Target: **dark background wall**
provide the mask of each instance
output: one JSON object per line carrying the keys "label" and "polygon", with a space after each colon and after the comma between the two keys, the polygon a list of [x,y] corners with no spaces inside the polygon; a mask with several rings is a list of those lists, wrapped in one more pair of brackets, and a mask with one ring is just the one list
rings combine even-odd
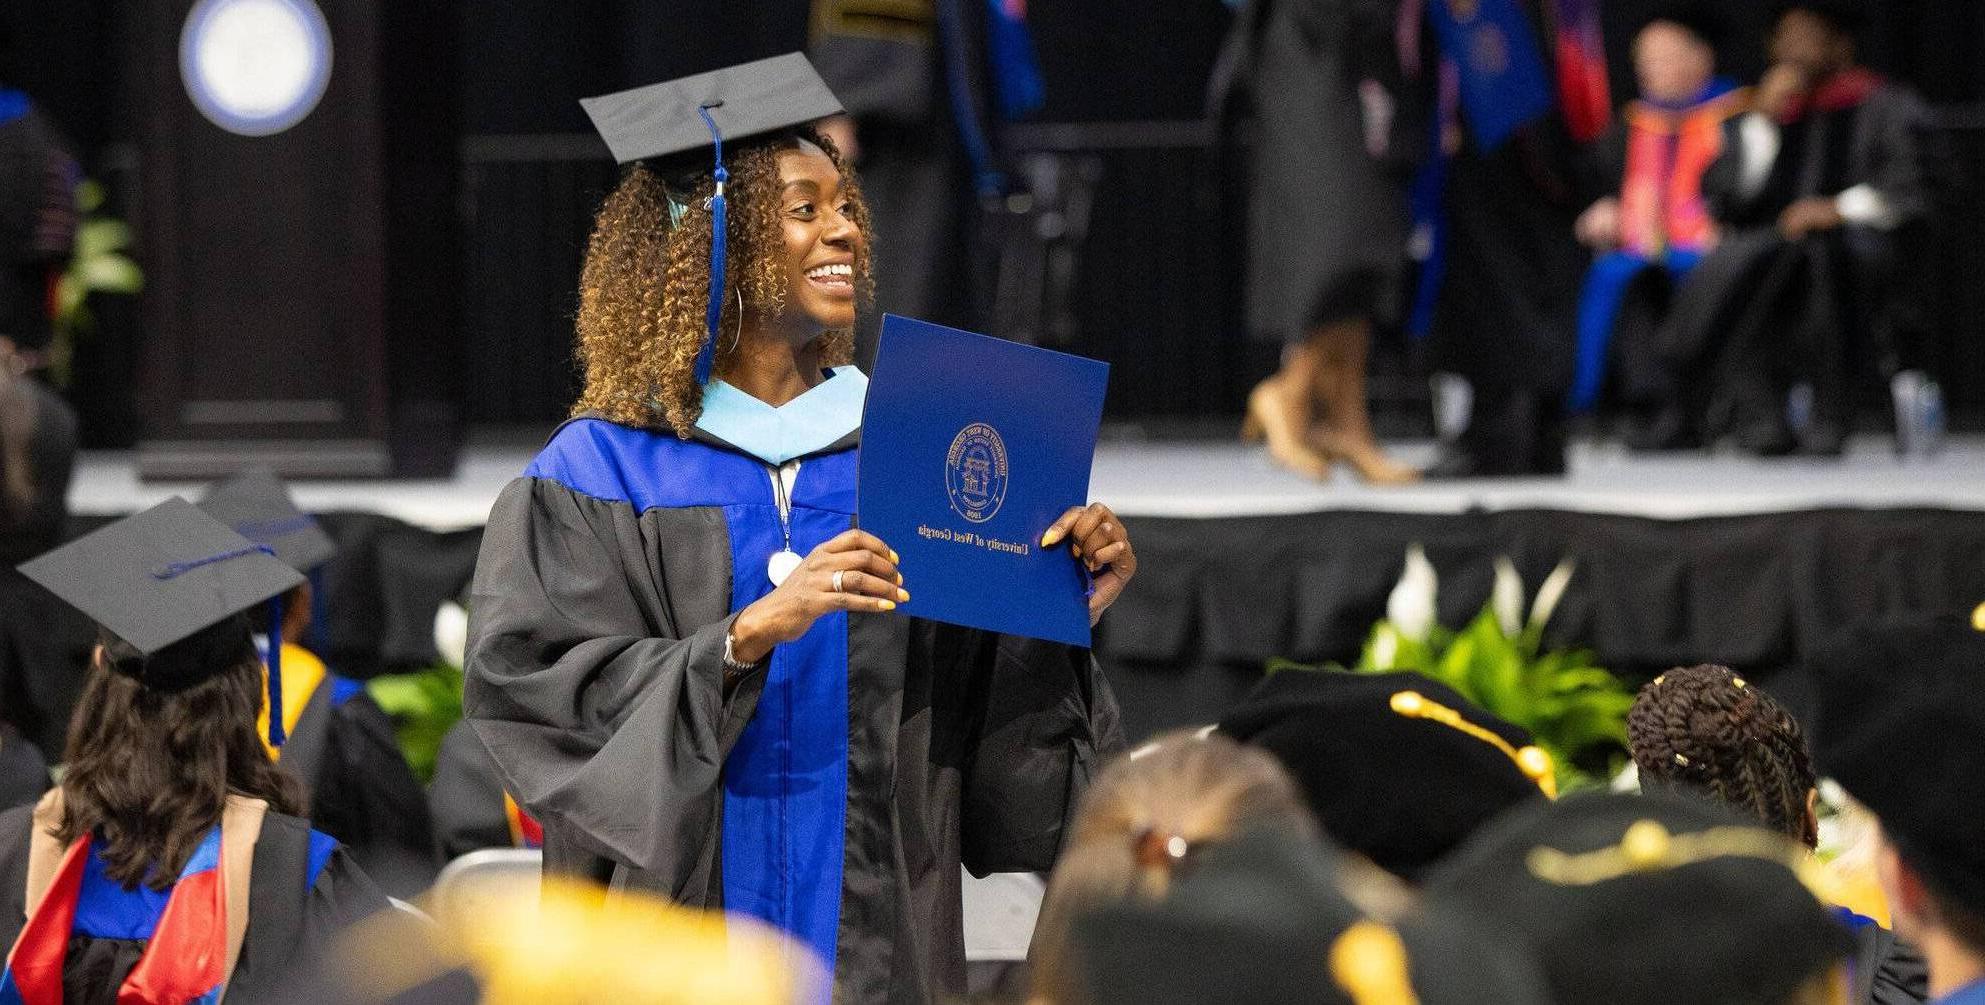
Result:
{"label": "dark background wall", "polygon": [[[459,227],[460,288],[433,294],[460,297],[459,323],[430,334],[425,356],[463,360],[453,389],[469,422],[541,425],[561,417],[576,385],[568,348],[577,267],[589,211],[615,177],[573,99],[804,46],[805,0],[668,0],[475,0],[456,6],[459,30],[436,44],[436,86],[459,99],[460,206]],[[1147,422],[1236,412],[1244,390],[1273,362],[1237,338],[1232,222],[1207,191],[1211,160],[1198,143],[1202,88],[1230,14],[1218,0],[1037,0],[1029,8],[1049,87],[1047,123],[1171,123],[1178,127],[1110,132],[1088,153],[1101,170],[1088,243],[1072,298],[1078,329],[1070,347],[1113,362],[1112,418]],[[129,194],[144,167],[133,151],[143,102],[128,68],[134,28],[119,0],[5,0],[0,12],[21,41],[21,77],[82,148],[89,170]],[[1935,103],[1961,178],[1985,179],[1985,5],[1964,0],[1882,0],[1865,44],[1871,62],[1919,87]],[[1942,327],[1931,360],[1943,371],[1954,412],[1985,413],[1985,291],[1970,279],[1985,272],[1985,206],[1975,186],[1954,194],[1932,269]],[[1757,72],[1768,2],[1722,4],[1733,28],[1724,61],[1741,78]],[[143,335],[132,322],[103,336],[79,377],[112,394]],[[1398,346],[1386,345],[1376,366],[1375,394],[1399,416],[1417,417],[1417,374]],[[1624,56],[1627,39],[1656,0],[1609,0],[1605,8],[1617,98],[1631,92]],[[95,439],[121,422],[114,401],[103,407]],[[337,177],[297,178],[296,184],[337,186]],[[1081,146],[1080,130],[1060,137]]]}

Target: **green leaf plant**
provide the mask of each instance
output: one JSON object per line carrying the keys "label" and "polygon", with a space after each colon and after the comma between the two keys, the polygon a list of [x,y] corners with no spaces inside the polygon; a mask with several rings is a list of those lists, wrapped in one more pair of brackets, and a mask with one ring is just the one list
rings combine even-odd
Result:
{"label": "green leaf plant", "polygon": [[[1627,762],[1625,718],[1636,696],[1618,678],[1595,663],[1594,653],[1580,648],[1544,650],[1544,628],[1574,575],[1575,564],[1567,558],[1542,582],[1525,615],[1523,582],[1511,562],[1498,557],[1492,597],[1479,614],[1457,631],[1438,624],[1434,616],[1438,580],[1421,546],[1410,547],[1404,573],[1388,599],[1387,616],[1372,626],[1353,671],[1371,673],[1414,671],[1443,682],[1489,712],[1528,730],[1554,761],[1559,792],[1602,784]],[[1268,671],[1320,668],[1281,659],[1269,661]]]}
{"label": "green leaf plant", "polygon": [[424,784],[432,780],[441,742],[450,728],[463,717],[463,654],[466,638],[467,613],[459,604],[444,602],[437,613],[434,630],[439,658],[428,668],[408,674],[383,675],[367,681],[367,692],[394,722],[399,746],[410,767]]}
{"label": "green leaf plant", "polygon": [[75,196],[79,219],[70,262],[56,279],[53,336],[49,349],[50,374],[61,387],[70,384],[75,346],[94,328],[94,319],[88,305],[89,297],[96,293],[136,295],[144,285],[143,271],[127,253],[133,242],[132,230],[125,222],[98,214],[105,202],[104,190],[99,182],[86,179],[77,186]]}

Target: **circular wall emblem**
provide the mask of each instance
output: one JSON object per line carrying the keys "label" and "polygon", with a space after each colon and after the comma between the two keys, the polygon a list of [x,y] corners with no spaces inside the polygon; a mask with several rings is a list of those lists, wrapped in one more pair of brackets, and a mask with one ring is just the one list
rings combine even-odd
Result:
{"label": "circular wall emblem", "polygon": [[266,136],[286,130],[309,115],[328,87],[332,58],[330,34],[324,16],[313,0],[198,0],[186,18],[179,45],[180,70],[187,93],[204,117],[226,131],[244,136]]}
{"label": "circular wall emblem", "polygon": [[1001,436],[992,426],[975,422],[961,430],[953,440],[946,458],[945,483],[951,507],[968,521],[979,523],[989,520],[997,513],[1004,499],[1008,483],[1008,458]]}

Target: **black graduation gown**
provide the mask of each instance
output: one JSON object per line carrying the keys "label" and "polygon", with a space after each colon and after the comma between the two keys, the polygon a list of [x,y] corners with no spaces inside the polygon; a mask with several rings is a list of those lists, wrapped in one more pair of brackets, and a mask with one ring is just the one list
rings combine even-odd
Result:
{"label": "black graduation gown", "polygon": [[43,349],[50,340],[51,328],[47,305],[48,269],[67,259],[77,226],[73,190],[81,174],[54,126],[32,106],[22,114],[0,122],[0,333],[27,349]]}
{"label": "black graduation gown", "polygon": [[12,725],[44,751],[58,756],[64,748],[70,713],[77,698],[96,636],[96,627],[88,618],[18,572],[16,566],[60,544],[68,516],[66,501],[78,445],[78,422],[74,411],[56,392],[29,376],[20,385],[33,399],[35,416],[28,446],[33,498],[25,511],[14,517],[0,507],[0,720]]}
{"label": "black graduation gown", "polygon": [[37,747],[16,735],[5,725],[0,725],[0,809],[26,804],[33,804],[51,785],[47,763]]}
{"label": "black graduation gown", "polygon": [[480,849],[513,847],[501,776],[494,761],[467,721],[454,725],[443,738],[437,757],[434,776],[427,793],[437,846],[443,859],[450,860]]}
{"label": "black graduation gown", "polygon": [[[976,872],[1045,870],[1052,865],[1069,818],[1102,758],[1122,745],[1116,702],[1087,650],[926,622],[899,614],[828,615],[803,639],[774,651],[771,668],[725,690],[722,654],[735,596],[757,597],[780,530],[765,465],[699,429],[687,442],[667,430],[636,429],[583,417],[563,426],[524,475],[504,488],[488,520],[474,584],[465,694],[466,714],[523,806],[545,826],[546,868],[660,893],[687,905],[737,908],[726,871],[777,846],[729,847],[726,832],[763,818],[726,810],[775,789],[800,803],[842,784],[835,861],[814,861],[820,872],[840,871],[838,891],[807,871],[790,878],[794,898],[829,898],[837,1001],[922,1002],[965,990],[959,865]],[[803,459],[792,497],[794,548],[801,553],[852,522],[857,432]],[[801,692],[817,704],[845,706],[845,722],[771,753],[792,763],[793,774],[762,774],[764,749],[739,739],[821,725],[817,709],[788,701]],[[795,668],[796,653],[822,657]]]}
{"label": "black graduation gown", "polygon": [[1253,144],[1247,156],[1247,234],[1246,304],[1249,333],[1266,341],[1300,341],[1318,325],[1357,319],[1397,321],[1407,225],[1403,173],[1411,161],[1403,152],[1425,146],[1418,136],[1419,116],[1393,120],[1393,125],[1414,124],[1413,134],[1390,128],[1378,157],[1368,147],[1359,87],[1367,81],[1385,88],[1400,105],[1418,98],[1406,95],[1391,36],[1394,4],[1365,0],[1253,0],[1240,11],[1222,53],[1208,102],[1224,128],[1251,117]]}
{"label": "black graduation gown", "polygon": [[1556,111],[1522,128],[1495,150],[1484,150],[1468,138],[1450,161],[1442,202],[1447,228],[1446,273],[1436,307],[1433,353],[1436,364],[1467,376],[1476,385],[1479,403],[1484,392],[1519,391],[1543,394],[1553,400],[1570,383],[1575,309],[1585,255],[1574,237],[1577,213],[1576,148]]}
{"label": "black graduation gown", "polygon": [[401,754],[391,720],[355,681],[326,675],[309,699],[283,747],[280,765],[308,787],[310,820],[320,830],[340,841],[356,861],[391,895],[411,900],[432,885],[437,869],[426,793]]}
{"label": "black graduation gown", "polygon": [[[1440,202],[1444,239],[1443,274],[1434,307],[1427,362],[1433,369],[1461,374],[1473,384],[1472,413],[1456,448],[1473,474],[1550,474],[1564,471],[1562,407],[1574,366],[1576,304],[1587,257],[1574,235],[1580,200],[1578,149],[1555,102],[1547,114],[1522,126],[1494,149],[1486,149],[1464,128],[1460,147],[1447,159]],[[1556,44],[1539,2],[1523,0],[1520,4],[1537,35],[1548,66]],[[1440,64],[1432,29],[1423,32],[1421,65],[1430,69]]]}
{"label": "black graduation gown", "polygon": [[[1705,177],[1704,188],[1725,231],[1722,242],[1695,270],[1674,305],[1661,346],[1681,386],[1700,389],[1691,404],[1712,436],[1731,432],[1760,447],[1782,438],[1786,389],[1803,381],[1814,385],[1814,420],[1842,433],[1851,413],[1848,382],[1853,360],[1876,360],[1889,369],[1903,330],[1918,327],[1898,260],[1908,225],[1929,213],[1930,191],[1922,141],[1927,113],[1909,90],[1884,82],[1855,106],[1812,113],[1781,130],[1781,147],[1763,187],[1751,194],[1739,189],[1746,154],[1739,137],[1741,118],[1727,123],[1725,151]],[[1775,229],[1778,216],[1793,201],[1810,196],[1834,196],[1863,183],[1879,191],[1904,226],[1886,230],[1852,224],[1789,242]]]}
{"label": "black graduation gown", "polygon": [[[341,847],[333,848],[312,876],[313,842],[322,857],[325,838],[313,839],[309,821],[272,812],[264,815],[252,862],[248,924],[240,957],[228,983],[227,1002],[276,1002],[293,1000],[294,982],[308,978],[317,953],[329,945],[334,933],[389,906],[385,897]],[[69,1005],[112,1005],[118,986],[142,955],[144,941],[75,936],[71,938],[65,969],[65,1002]],[[12,947],[27,919],[25,896],[33,806],[22,806],[0,813],[0,946]]]}
{"label": "black graduation gown", "polygon": [[1918,950],[1897,938],[1894,932],[1870,921],[1854,928],[1855,949],[1850,961],[1851,988],[1849,1000],[1877,1005],[1910,1005],[1928,1000],[1928,979],[1927,964]]}

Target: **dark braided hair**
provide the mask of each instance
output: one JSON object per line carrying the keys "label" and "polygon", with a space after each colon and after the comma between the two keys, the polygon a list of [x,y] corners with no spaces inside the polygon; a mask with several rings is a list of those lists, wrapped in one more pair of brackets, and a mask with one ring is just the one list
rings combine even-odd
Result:
{"label": "dark braided hair", "polygon": [[1627,717],[1628,740],[1643,786],[1704,792],[1811,847],[1818,840],[1808,813],[1808,801],[1817,781],[1810,754],[1798,723],[1777,701],[1727,668],[1714,664],[1672,669],[1641,689]]}

